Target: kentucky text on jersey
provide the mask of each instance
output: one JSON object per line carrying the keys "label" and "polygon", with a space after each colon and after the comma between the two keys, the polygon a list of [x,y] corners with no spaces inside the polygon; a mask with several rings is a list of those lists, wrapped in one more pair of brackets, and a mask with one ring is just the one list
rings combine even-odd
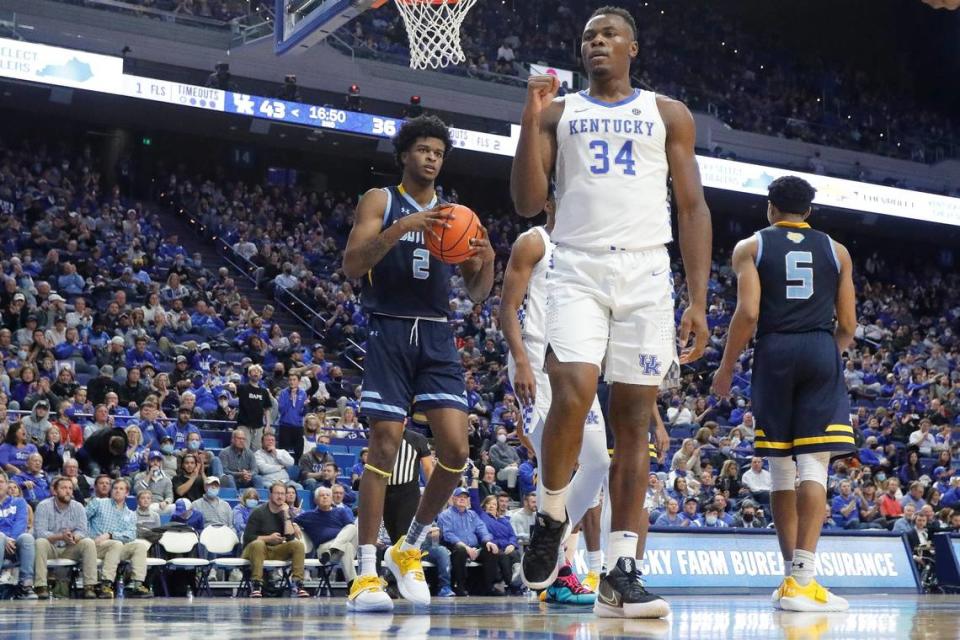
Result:
{"label": "kentucky text on jersey", "polygon": [[652,121],[639,120],[600,118],[590,118],[588,119],[573,119],[568,122],[570,135],[608,133],[641,135],[652,136],[656,123]]}

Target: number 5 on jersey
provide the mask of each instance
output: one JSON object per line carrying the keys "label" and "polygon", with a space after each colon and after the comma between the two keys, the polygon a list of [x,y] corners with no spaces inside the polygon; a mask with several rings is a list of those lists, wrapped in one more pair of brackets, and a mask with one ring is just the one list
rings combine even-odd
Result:
{"label": "number 5 on jersey", "polygon": [[[590,167],[590,171],[596,175],[601,175],[609,173],[610,169],[609,152],[609,146],[607,141],[603,140],[595,140],[589,143],[589,147],[594,153],[594,163]],[[614,157],[614,164],[623,166],[622,174],[631,176],[636,175],[634,167],[636,163],[633,157],[632,140],[627,140]]]}

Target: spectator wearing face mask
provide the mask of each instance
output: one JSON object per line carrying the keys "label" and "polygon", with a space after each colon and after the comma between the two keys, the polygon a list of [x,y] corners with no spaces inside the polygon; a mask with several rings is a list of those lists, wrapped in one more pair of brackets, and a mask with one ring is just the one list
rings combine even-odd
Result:
{"label": "spectator wearing face mask", "polygon": [[207,476],[204,483],[205,489],[202,498],[194,502],[193,506],[203,517],[206,526],[216,525],[233,528],[233,514],[229,504],[225,501],[219,498],[220,488],[220,479],[215,476]]}
{"label": "spectator wearing face mask", "polygon": [[709,504],[704,511],[704,515],[699,518],[692,523],[692,526],[703,528],[727,528],[728,526],[726,522],[719,518],[720,508],[714,504]]}
{"label": "spectator wearing face mask", "polygon": [[497,428],[497,442],[490,449],[490,460],[497,473],[496,477],[499,481],[505,482],[510,492],[516,492],[517,480],[519,472],[520,459],[515,447],[507,443],[507,433],[505,428]]}
{"label": "spectator wearing face mask", "polygon": [[257,490],[253,488],[248,488],[242,494],[239,502],[233,509],[233,528],[241,539],[251,513],[258,507],[260,502]]}
{"label": "spectator wearing face mask", "polygon": [[732,526],[736,528],[766,528],[767,523],[764,519],[758,512],[758,505],[751,500],[747,499],[742,502],[738,513],[734,518]]}

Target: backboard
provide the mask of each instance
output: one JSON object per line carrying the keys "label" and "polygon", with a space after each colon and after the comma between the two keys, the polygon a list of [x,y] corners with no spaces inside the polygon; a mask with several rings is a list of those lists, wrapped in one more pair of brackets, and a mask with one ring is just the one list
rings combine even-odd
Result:
{"label": "backboard", "polygon": [[369,9],[381,6],[387,0],[276,0],[275,41],[275,51],[278,55],[292,52],[302,52],[328,37],[331,33]]}

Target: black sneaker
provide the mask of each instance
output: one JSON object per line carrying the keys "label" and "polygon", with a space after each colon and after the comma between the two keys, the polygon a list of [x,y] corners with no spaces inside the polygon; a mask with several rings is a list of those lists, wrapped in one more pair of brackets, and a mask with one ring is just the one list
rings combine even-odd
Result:
{"label": "black sneaker", "polygon": [[567,523],[556,520],[541,512],[537,512],[530,534],[530,541],[522,557],[521,564],[521,577],[527,588],[541,590],[551,585],[556,579],[559,569],[560,546],[565,534]]}
{"label": "black sneaker", "polygon": [[663,618],[670,614],[670,607],[665,600],[647,591],[644,585],[641,573],[635,559],[627,557],[621,557],[614,568],[602,577],[598,587],[594,611],[598,617],[617,618]]}

